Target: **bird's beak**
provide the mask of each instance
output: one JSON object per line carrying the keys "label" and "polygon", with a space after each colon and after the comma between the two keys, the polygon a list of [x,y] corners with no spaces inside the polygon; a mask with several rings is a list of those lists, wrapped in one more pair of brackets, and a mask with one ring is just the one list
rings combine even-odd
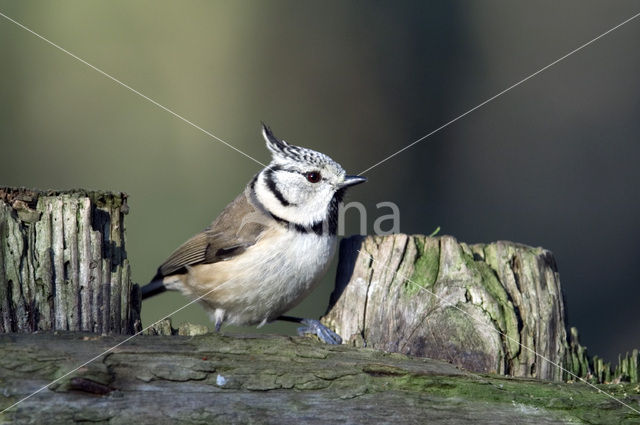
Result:
{"label": "bird's beak", "polygon": [[345,188],[347,187],[356,185],[367,181],[367,178],[360,176],[352,176],[346,175],[344,181],[340,184],[340,188]]}

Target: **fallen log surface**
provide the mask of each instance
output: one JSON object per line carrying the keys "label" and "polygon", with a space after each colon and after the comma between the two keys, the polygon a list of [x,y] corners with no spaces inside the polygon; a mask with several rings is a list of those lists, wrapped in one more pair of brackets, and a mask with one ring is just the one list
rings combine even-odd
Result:
{"label": "fallen log surface", "polygon": [[[46,385],[44,390],[0,414],[0,423],[31,424],[91,423],[106,424],[298,424],[357,423],[544,424],[571,423],[640,424],[640,415],[587,385],[469,373],[445,362],[347,346],[328,346],[306,338],[274,336],[248,337],[231,337],[214,334],[198,336],[138,336],[105,355],[99,354],[123,340],[125,336],[99,336],[87,333],[7,334],[0,336],[0,412]],[[640,390],[629,384],[600,386],[632,406],[639,408]],[[99,358],[52,385],[47,385],[95,356]]]}

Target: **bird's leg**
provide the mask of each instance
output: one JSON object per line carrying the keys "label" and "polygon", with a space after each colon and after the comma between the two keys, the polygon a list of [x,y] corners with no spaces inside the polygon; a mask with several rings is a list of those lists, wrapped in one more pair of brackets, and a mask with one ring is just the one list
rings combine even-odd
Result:
{"label": "bird's leg", "polygon": [[306,334],[314,334],[323,342],[328,344],[337,345],[342,343],[342,338],[336,333],[322,324],[320,321],[313,319],[306,319],[283,315],[278,317],[277,320],[287,321],[306,325],[298,328],[298,335],[302,336]]}
{"label": "bird's leg", "polygon": [[218,308],[214,311],[213,316],[213,317],[215,324],[215,328],[216,332],[220,332],[220,329],[222,324],[224,320],[225,312],[225,310]]}

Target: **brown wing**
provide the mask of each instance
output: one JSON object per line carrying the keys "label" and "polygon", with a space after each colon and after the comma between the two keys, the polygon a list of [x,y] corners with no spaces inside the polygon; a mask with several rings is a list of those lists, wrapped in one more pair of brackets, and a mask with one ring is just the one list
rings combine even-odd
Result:
{"label": "brown wing", "polygon": [[234,201],[229,204],[212,224],[204,231],[192,237],[171,254],[167,260],[160,266],[154,280],[170,275],[184,272],[186,267],[198,264],[206,264],[226,260],[244,252],[247,248],[256,243],[264,231],[269,220],[265,214],[248,201],[246,196],[243,192]]}

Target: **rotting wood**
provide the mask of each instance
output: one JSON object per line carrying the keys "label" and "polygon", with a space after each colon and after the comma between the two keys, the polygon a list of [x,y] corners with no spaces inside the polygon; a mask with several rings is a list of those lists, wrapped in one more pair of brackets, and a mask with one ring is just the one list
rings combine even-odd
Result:
{"label": "rotting wood", "polygon": [[322,319],[346,339],[369,347],[446,360],[473,371],[556,380],[562,379],[562,371],[519,345],[530,347],[553,362],[562,364],[566,349],[565,316],[559,277],[552,254],[546,250],[503,241],[490,244],[467,245],[450,236],[434,237],[398,234],[384,237],[354,237],[343,240],[335,291],[332,295],[330,310]]}
{"label": "rotting wood", "polygon": [[[170,336],[139,336],[0,415],[0,423],[32,424],[87,423],[154,425],[167,423],[192,424],[287,424],[370,423],[550,424],[568,423],[631,424],[640,423],[640,415],[596,390],[585,385],[469,373],[444,362],[363,348],[324,345],[307,338],[272,336],[248,337],[227,337],[216,333],[192,337]],[[0,411],[121,341],[121,336],[102,337],[90,334],[61,332],[53,333],[0,335]],[[600,386],[626,403],[637,407],[640,394],[634,384]]]}
{"label": "rotting wood", "polygon": [[126,255],[124,217],[128,210],[126,194],[97,191],[74,190],[70,191],[43,191],[9,188],[0,188],[0,332],[31,332],[49,330],[89,331],[97,333],[132,333],[139,325],[139,302],[136,298],[137,289],[130,281],[129,262]]}
{"label": "rotting wood", "polygon": [[575,379],[568,371],[591,382],[640,382],[638,350],[620,357],[615,368],[596,356],[590,358],[585,347],[579,344],[577,329],[571,328],[568,336],[563,295],[556,263],[551,251],[506,241],[483,244],[465,244],[450,236],[433,237],[397,234],[386,236],[353,236],[342,241],[335,289],[332,294],[329,309],[321,321],[336,330],[349,344],[445,360],[473,371],[498,373],[513,376],[569,381]]}

